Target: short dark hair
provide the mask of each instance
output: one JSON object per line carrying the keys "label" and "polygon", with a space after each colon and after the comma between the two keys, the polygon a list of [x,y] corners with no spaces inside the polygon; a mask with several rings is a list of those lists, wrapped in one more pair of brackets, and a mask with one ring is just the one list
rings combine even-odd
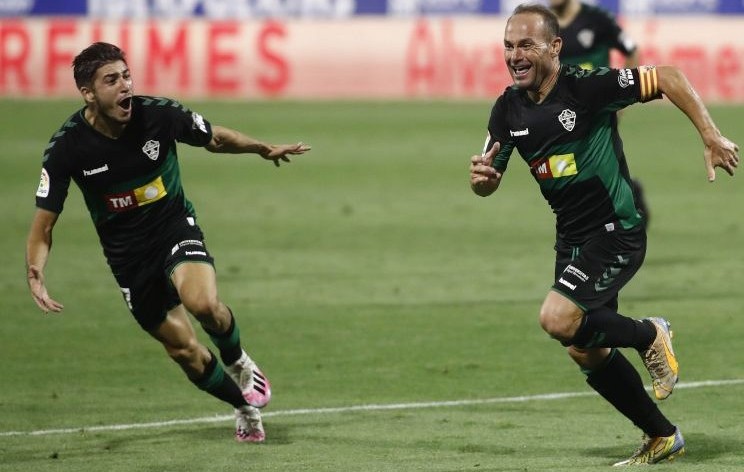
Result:
{"label": "short dark hair", "polygon": [[546,32],[549,36],[549,40],[559,35],[559,26],[557,16],[547,7],[541,4],[525,3],[517,6],[513,11],[512,16],[519,14],[536,14],[541,16],[546,27]]}
{"label": "short dark hair", "polygon": [[75,57],[72,63],[74,79],[77,87],[89,86],[92,82],[97,70],[104,65],[121,60],[126,64],[125,53],[118,47],[112,44],[103,42],[96,42],[86,48]]}

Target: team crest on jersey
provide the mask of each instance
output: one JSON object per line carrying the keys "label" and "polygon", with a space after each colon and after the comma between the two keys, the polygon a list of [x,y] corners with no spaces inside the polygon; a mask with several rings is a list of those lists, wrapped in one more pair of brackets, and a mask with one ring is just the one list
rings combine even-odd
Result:
{"label": "team crest on jersey", "polygon": [[589,29],[584,29],[579,32],[577,36],[578,42],[586,49],[591,49],[594,43],[594,36],[595,36],[593,31]]}
{"label": "team crest on jersey", "polygon": [[559,121],[564,128],[569,132],[573,130],[575,126],[576,118],[576,113],[569,109],[564,109],[558,117]]}
{"label": "team crest on jersey", "polygon": [[159,155],[159,149],[160,145],[158,141],[154,140],[148,140],[141,149],[145,154],[149,158],[154,161],[158,159]]}

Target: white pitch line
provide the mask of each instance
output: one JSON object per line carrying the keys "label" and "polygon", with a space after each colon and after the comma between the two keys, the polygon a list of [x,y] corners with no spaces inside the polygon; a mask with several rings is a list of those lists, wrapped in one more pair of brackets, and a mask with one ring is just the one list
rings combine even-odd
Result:
{"label": "white pitch line", "polygon": [[[389,404],[371,404],[341,407],[297,409],[263,412],[262,417],[323,414],[334,414],[339,413],[419,409],[426,408],[455,407],[502,403],[516,403],[534,401],[546,401],[597,395],[592,391],[577,392],[553,393],[481,399],[425,402]],[[23,436],[36,436],[90,432],[113,431],[155,428],[184,425],[224,422],[235,419],[233,415],[220,415],[208,417],[142,423],[107,425],[27,431],[10,431],[0,432],[0,437]],[[744,379],[733,379],[731,380],[714,380],[678,383],[675,389],[689,389],[705,387],[718,387],[744,384]]]}

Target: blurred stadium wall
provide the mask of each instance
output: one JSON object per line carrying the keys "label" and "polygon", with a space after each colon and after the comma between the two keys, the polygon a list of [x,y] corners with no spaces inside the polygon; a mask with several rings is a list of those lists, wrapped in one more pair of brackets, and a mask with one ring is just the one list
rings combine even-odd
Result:
{"label": "blurred stadium wall", "polygon": [[[502,38],[505,18],[520,1],[506,0],[0,0],[0,97],[77,97],[69,65],[74,55],[93,41],[102,40],[117,44],[126,50],[138,93],[169,95],[181,98],[267,99],[271,98],[318,99],[494,98],[510,81],[503,63]],[[676,64],[687,73],[705,100],[715,102],[744,102],[744,5],[744,0],[604,0],[595,2],[613,11],[640,46],[642,64]]]}

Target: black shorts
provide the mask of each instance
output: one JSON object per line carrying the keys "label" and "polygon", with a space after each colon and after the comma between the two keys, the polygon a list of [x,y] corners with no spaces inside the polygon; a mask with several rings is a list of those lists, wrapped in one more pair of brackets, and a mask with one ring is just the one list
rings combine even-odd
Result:
{"label": "black shorts", "polygon": [[645,257],[647,241],[645,230],[642,225],[626,230],[615,223],[611,223],[580,246],[571,246],[560,240],[556,244],[555,282],[552,288],[572,300],[585,311],[605,306],[617,311],[618,304],[617,297],[620,289],[628,283],[641,266]]}
{"label": "black shorts", "polygon": [[184,262],[200,262],[214,265],[214,260],[208,252],[204,240],[203,234],[192,218],[187,218],[169,230],[167,236],[153,246],[147,256],[135,261],[129,260],[123,267],[111,267],[115,277],[129,309],[141,327],[148,332],[155,329],[165,320],[167,312],[181,303],[179,296],[171,282],[170,277],[176,266]]}

